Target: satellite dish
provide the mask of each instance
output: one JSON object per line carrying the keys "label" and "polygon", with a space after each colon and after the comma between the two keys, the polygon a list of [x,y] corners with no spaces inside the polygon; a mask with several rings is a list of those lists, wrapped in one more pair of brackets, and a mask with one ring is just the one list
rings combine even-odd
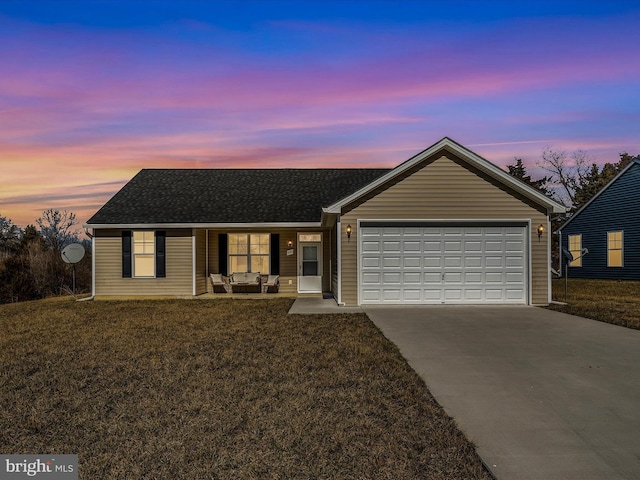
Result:
{"label": "satellite dish", "polygon": [[572,254],[568,249],[564,248],[562,248],[562,252],[563,254],[570,262],[574,260],[574,258]]}
{"label": "satellite dish", "polygon": [[85,254],[85,249],[81,244],[77,243],[73,243],[68,245],[63,249],[61,254],[64,262],[72,264],[75,264],[81,261]]}

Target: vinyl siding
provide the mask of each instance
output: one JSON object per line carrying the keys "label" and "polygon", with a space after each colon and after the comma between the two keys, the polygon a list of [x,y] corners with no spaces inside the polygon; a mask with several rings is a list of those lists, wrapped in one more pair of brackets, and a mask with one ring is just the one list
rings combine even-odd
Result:
{"label": "vinyl siding", "polygon": [[122,278],[122,247],[121,230],[103,230],[97,229],[94,237],[95,247],[95,268],[96,296],[123,296],[138,295],[142,296],[167,295],[192,295],[193,290],[192,273],[192,247],[191,230],[168,230],[166,237],[166,278]]}
{"label": "vinyl siding", "polygon": [[206,259],[207,255],[206,234],[206,230],[198,230],[195,232],[196,242],[196,265],[195,290],[196,296],[207,292],[207,271]]}
{"label": "vinyl siding", "polygon": [[[531,296],[533,304],[547,304],[549,300],[548,218],[541,207],[536,208],[515,193],[507,191],[505,187],[477,172],[472,171],[451,154],[426,162],[411,174],[352,208],[345,208],[341,219],[342,273],[342,301],[347,305],[358,305],[358,272],[357,257],[358,235],[358,219],[407,219],[442,220],[530,220]],[[538,242],[536,227],[540,224],[545,225],[545,233]],[[347,239],[345,229],[349,223],[352,227],[351,240]]]}
{"label": "vinyl siding", "polygon": [[[583,257],[581,267],[569,267],[568,276],[575,278],[592,278],[630,280],[640,280],[640,210],[640,164],[635,163],[613,183],[608,186],[598,197],[575,217],[567,227],[561,229],[563,247],[568,249],[568,236],[582,234],[582,247],[588,249],[589,253]],[[608,267],[607,258],[607,232],[623,231],[623,267]]]}

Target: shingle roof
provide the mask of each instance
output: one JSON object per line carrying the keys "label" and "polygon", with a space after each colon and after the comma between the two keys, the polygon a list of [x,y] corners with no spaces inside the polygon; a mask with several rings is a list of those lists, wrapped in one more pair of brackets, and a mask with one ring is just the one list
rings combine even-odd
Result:
{"label": "shingle roof", "polygon": [[389,171],[389,169],[143,169],[89,219],[88,224],[143,224],[248,223],[316,222],[321,220],[322,208],[339,200],[361,188]]}

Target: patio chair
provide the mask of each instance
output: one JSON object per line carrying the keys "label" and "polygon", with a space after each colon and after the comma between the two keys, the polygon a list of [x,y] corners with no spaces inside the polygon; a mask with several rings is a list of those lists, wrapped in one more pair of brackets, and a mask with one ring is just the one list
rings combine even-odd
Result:
{"label": "patio chair", "polygon": [[279,275],[268,275],[266,282],[263,283],[263,292],[266,293],[277,293],[279,290]]}
{"label": "patio chair", "polygon": [[228,285],[226,280],[222,274],[210,274],[210,278],[212,285],[213,293],[228,293],[227,285]]}

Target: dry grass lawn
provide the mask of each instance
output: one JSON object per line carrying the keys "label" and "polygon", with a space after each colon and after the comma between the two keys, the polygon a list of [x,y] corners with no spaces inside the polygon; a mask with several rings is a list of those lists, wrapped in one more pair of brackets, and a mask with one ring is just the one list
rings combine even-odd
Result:
{"label": "dry grass lawn", "polygon": [[[640,282],[634,281],[594,280],[588,279],[568,279],[568,305],[550,305],[549,308],[571,314],[640,330]],[[565,279],[554,279],[553,284],[553,299],[565,303]]]}
{"label": "dry grass lawn", "polygon": [[96,479],[490,479],[473,448],[426,390],[425,385],[365,315],[288,316],[291,299],[256,300],[81,302],[59,299],[0,306],[0,364],[0,453],[79,454],[80,479]]}

